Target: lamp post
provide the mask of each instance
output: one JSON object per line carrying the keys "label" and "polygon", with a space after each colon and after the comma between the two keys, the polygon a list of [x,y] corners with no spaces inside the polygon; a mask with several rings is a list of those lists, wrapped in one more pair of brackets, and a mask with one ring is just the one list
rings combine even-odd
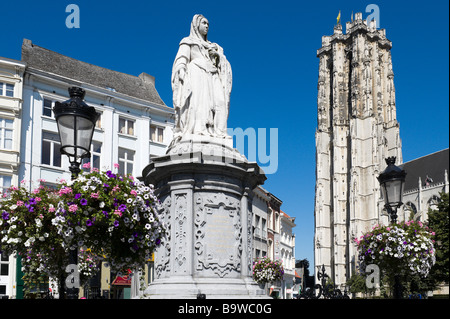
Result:
{"label": "lamp post", "polygon": [[[67,90],[69,91],[70,99],[62,103],[56,102],[53,110],[57,124],[61,143],[60,153],[68,156],[70,164],[69,168],[72,180],[77,178],[80,171],[81,160],[86,157],[90,157],[90,147],[96,122],[99,116],[94,107],[88,106],[83,100],[85,95],[85,91],[78,87],[71,87]],[[71,288],[68,288],[67,295],[68,299],[77,299],[79,291],[78,285],[74,284]],[[77,265],[78,259],[77,249],[70,250],[69,259],[69,265]],[[72,267],[73,271],[77,271],[77,267]],[[63,282],[60,287],[64,287]],[[64,295],[63,291],[60,295]]]}
{"label": "lamp post", "polygon": [[389,157],[385,160],[388,166],[378,177],[378,178],[385,203],[385,207],[390,216],[391,223],[396,223],[397,219],[397,209],[403,204],[402,199],[406,174],[404,170],[396,166],[395,165],[396,157]]}
{"label": "lamp post", "polygon": [[[403,204],[402,199],[406,174],[404,170],[396,166],[395,165],[396,157],[389,157],[385,160],[388,166],[378,177],[380,183],[381,189],[385,203],[385,207],[390,216],[391,225],[397,223],[397,209]],[[402,299],[402,287],[399,275],[398,274],[394,276],[394,299]]]}

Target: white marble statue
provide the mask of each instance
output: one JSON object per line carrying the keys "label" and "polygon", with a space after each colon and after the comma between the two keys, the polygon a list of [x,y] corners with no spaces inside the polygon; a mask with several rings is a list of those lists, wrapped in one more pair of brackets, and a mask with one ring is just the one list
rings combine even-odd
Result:
{"label": "white marble statue", "polygon": [[209,27],[209,21],[202,15],[198,14],[193,17],[189,36],[182,39],[173,65],[172,77],[173,102],[176,113],[176,124],[173,143],[188,135],[202,135],[223,138],[227,137],[227,122],[229,110],[229,102],[232,83],[232,76],[231,67],[224,54],[222,47],[207,40],[207,35]]}

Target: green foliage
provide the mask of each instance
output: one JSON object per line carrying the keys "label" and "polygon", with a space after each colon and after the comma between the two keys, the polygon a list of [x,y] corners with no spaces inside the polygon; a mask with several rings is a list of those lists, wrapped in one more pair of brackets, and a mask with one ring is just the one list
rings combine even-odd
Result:
{"label": "green foliage", "polygon": [[358,293],[362,293],[367,296],[368,295],[372,295],[376,292],[376,288],[367,288],[366,281],[366,277],[360,274],[355,273],[357,274],[353,274],[351,278],[346,282],[346,284],[349,288],[350,292],[354,294]]}
{"label": "green foliage", "polygon": [[429,210],[428,215],[428,219],[429,227],[433,229],[435,233],[436,263],[431,270],[430,275],[437,283],[444,282],[449,282],[449,193],[441,193],[440,196],[441,201],[439,202],[437,210]]}

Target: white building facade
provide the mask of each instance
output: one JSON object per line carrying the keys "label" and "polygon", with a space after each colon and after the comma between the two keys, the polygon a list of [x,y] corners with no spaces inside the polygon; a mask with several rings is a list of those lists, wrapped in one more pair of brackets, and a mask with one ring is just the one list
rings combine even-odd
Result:
{"label": "white building facade", "polygon": [[[118,172],[122,174],[131,174],[136,177],[140,177],[143,169],[149,162],[152,156],[164,155],[167,147],[172,139],[174,111],[163,102],[156,91],[154,77],[144,73],[137,77],[103,68],[80,61],[40,47],[25,39],[22,46],[22,61],[17,61],[10,75],[3,75],[3,60],[0,60],[0,83],[14,83],[14,97],[0,95],[0,133],[13,127],[12,150],[0,148],[0,174],[1,188],[20,184],[31,190],[40,182],[48,186],[55,186],[61,179],[70,180],[69,163],[67,156],[62,156],[59,151],[60,146],[58,130],[52,109],[56,101],[63,102],[69,99],[68,88],[74,86],[80,87],[86,91],[85,102],[101,114],[96,124],[91,145],[91,157],[82,163],[90,162],[91,166],[101,170],[114,169],[114,164],[119,164]],[[3,289],[6,295],[13,298],[16,294],[16,272],[9,271],[8,280],[10,288]],[[9,257],[10,270],[16,268],[15,258]],[[3,93],[11,94],[8,86],[4,85]],[[4,145],[11,146],[10,139],[5,139]],[[1,263],[3,270],[5,262],[3,256]],[[3,135],[10,137],[9,131]],[[10,64],[11,60],[4,59]]]}
{"label": "white building facade", "polygon": [[[59,54],[35,45],[28,40],[24,40],[22,48],[22,58],[27,64],[27,70],[25,74],[24,92],[23,123],[27,124],[22,126],[21,161],[20,175],[27,185],[42,179],[48,184],[54,184],[60,179],[70,179],[68,158],[59,153],[60,144],[57,127],[52,109],[56,101],[62,102],[68,99],[68,87],[77,86],[86,90],[85,102],[96,109],[101,115],[96,125],[91,146],[91,158],[84,160],[90,162],[92,167],[100,169],[113,169],[115,163],[120,164],[119,173],[128,174],[139,177],[152,156],[165,154],[167,146],[172,139],[173,109],[165,105],[156,91],[153,77],[144,73],[137,77],[88,64]],[[57,60],[60,64],[51,63],[51,60]]]}
{"label": "white building facade", "polygon": [[253,192],[252,207],[253,220],[252,224],[253,234],[253,259],[267,257],[273,260],[281,260],[284,270],[283,280],[271,283],[266,286],[267,293],[283,299],[292,299],[295,276],[295,236],[293,229],[295,226],[295,218],[291,217],[280,209],[282,201],[259,185]]}
{"label": "white building facade", "polygon": [[293,232],[293,228],[296,226],[295,221],[295,217],[291,217],[287,214],[281,210],[280,237],[280,258],[283,264],[284,272],[284,276],[282,284],[282,289],[281,294],[283,299],[292,299],[294,291],[293,289],[295,284],[295,235]]}
{"label": "white building facade", "polygon": [[259,186],[253,192],[252,208],[253,218],[253,259],[256,259],[268,256],[268,252],[269,248],[268,243],[268,203],[269,199],[268,193],[265,189]]}
{"label": "white building facade", "polygon": [[[1,206],[1,198],[3,194],[10,186],[19,184],[19,177],[18,173],[20,162],[20,139],[21,117],[22,104],[23,76],[25,69],[25,63],[16,60],[0,57],[0,208]],[[14,281],[16,270],[15,259],[11,256],[2,255],[0,251],[0,298],[12,295],[14,290]]]}

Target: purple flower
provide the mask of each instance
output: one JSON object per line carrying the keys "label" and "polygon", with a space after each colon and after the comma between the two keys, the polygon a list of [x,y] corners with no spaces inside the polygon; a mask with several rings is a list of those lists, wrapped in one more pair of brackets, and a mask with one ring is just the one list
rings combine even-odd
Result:
{"label": "purple flower", "polygon": [[36,203],[36,202],[35,198],[31,198],[29,201],[30,206],[31,205],[35,205]]}
{"label": "purple flower", "polygon": [[107,211],[102,211],[102,212],[105,216],[107,219],[109,215]]}
{"label": "purple flower", "polygon": [[92,226],[93,223],[92,222],[89,218],[86,222],[87,227],[88,226]]}
{"label": "purple flower", "polygon": [[109,188],[109,185],[105,183],[104,182],[103,187],[108,188]]}
{"label": "purple flower", "polygon": [[84,206],[87,205],[87,200],[83,198],[83,199],[80,200],[80,204]]}
{"label": "purple flower", "polygon": [[121,204],[118,209],[122,212],[125,212],[127,208],[128,207],[124,204]]}
{"label": "purple flower", "polygon": [[106,174],[109,178],[113,179],[117,178],[116,177],[115,173],[114,175],[110,170],[106,172]]}
{"label": "purple flower", "polygon": [[160,245],[161,241],[159,238],[157,239],[156,239],[155,243],[157,244],[155,245]]}
{"label": "purple flower", "polygon": [[114,226],[117,227],[119,226],[119,221],[115,220],[117,221],[114,221]]}
{"label": "purple flower", "polygon": [[2,216],[2,217],[4,220],[8,220],[9,218],[9,213],[5,211],[3,211]]}
{"label": "purple flower", "polygon": [[79,194],[78,192],[75,196],[75,199],[79,199],[81,196],[80,192]]}

